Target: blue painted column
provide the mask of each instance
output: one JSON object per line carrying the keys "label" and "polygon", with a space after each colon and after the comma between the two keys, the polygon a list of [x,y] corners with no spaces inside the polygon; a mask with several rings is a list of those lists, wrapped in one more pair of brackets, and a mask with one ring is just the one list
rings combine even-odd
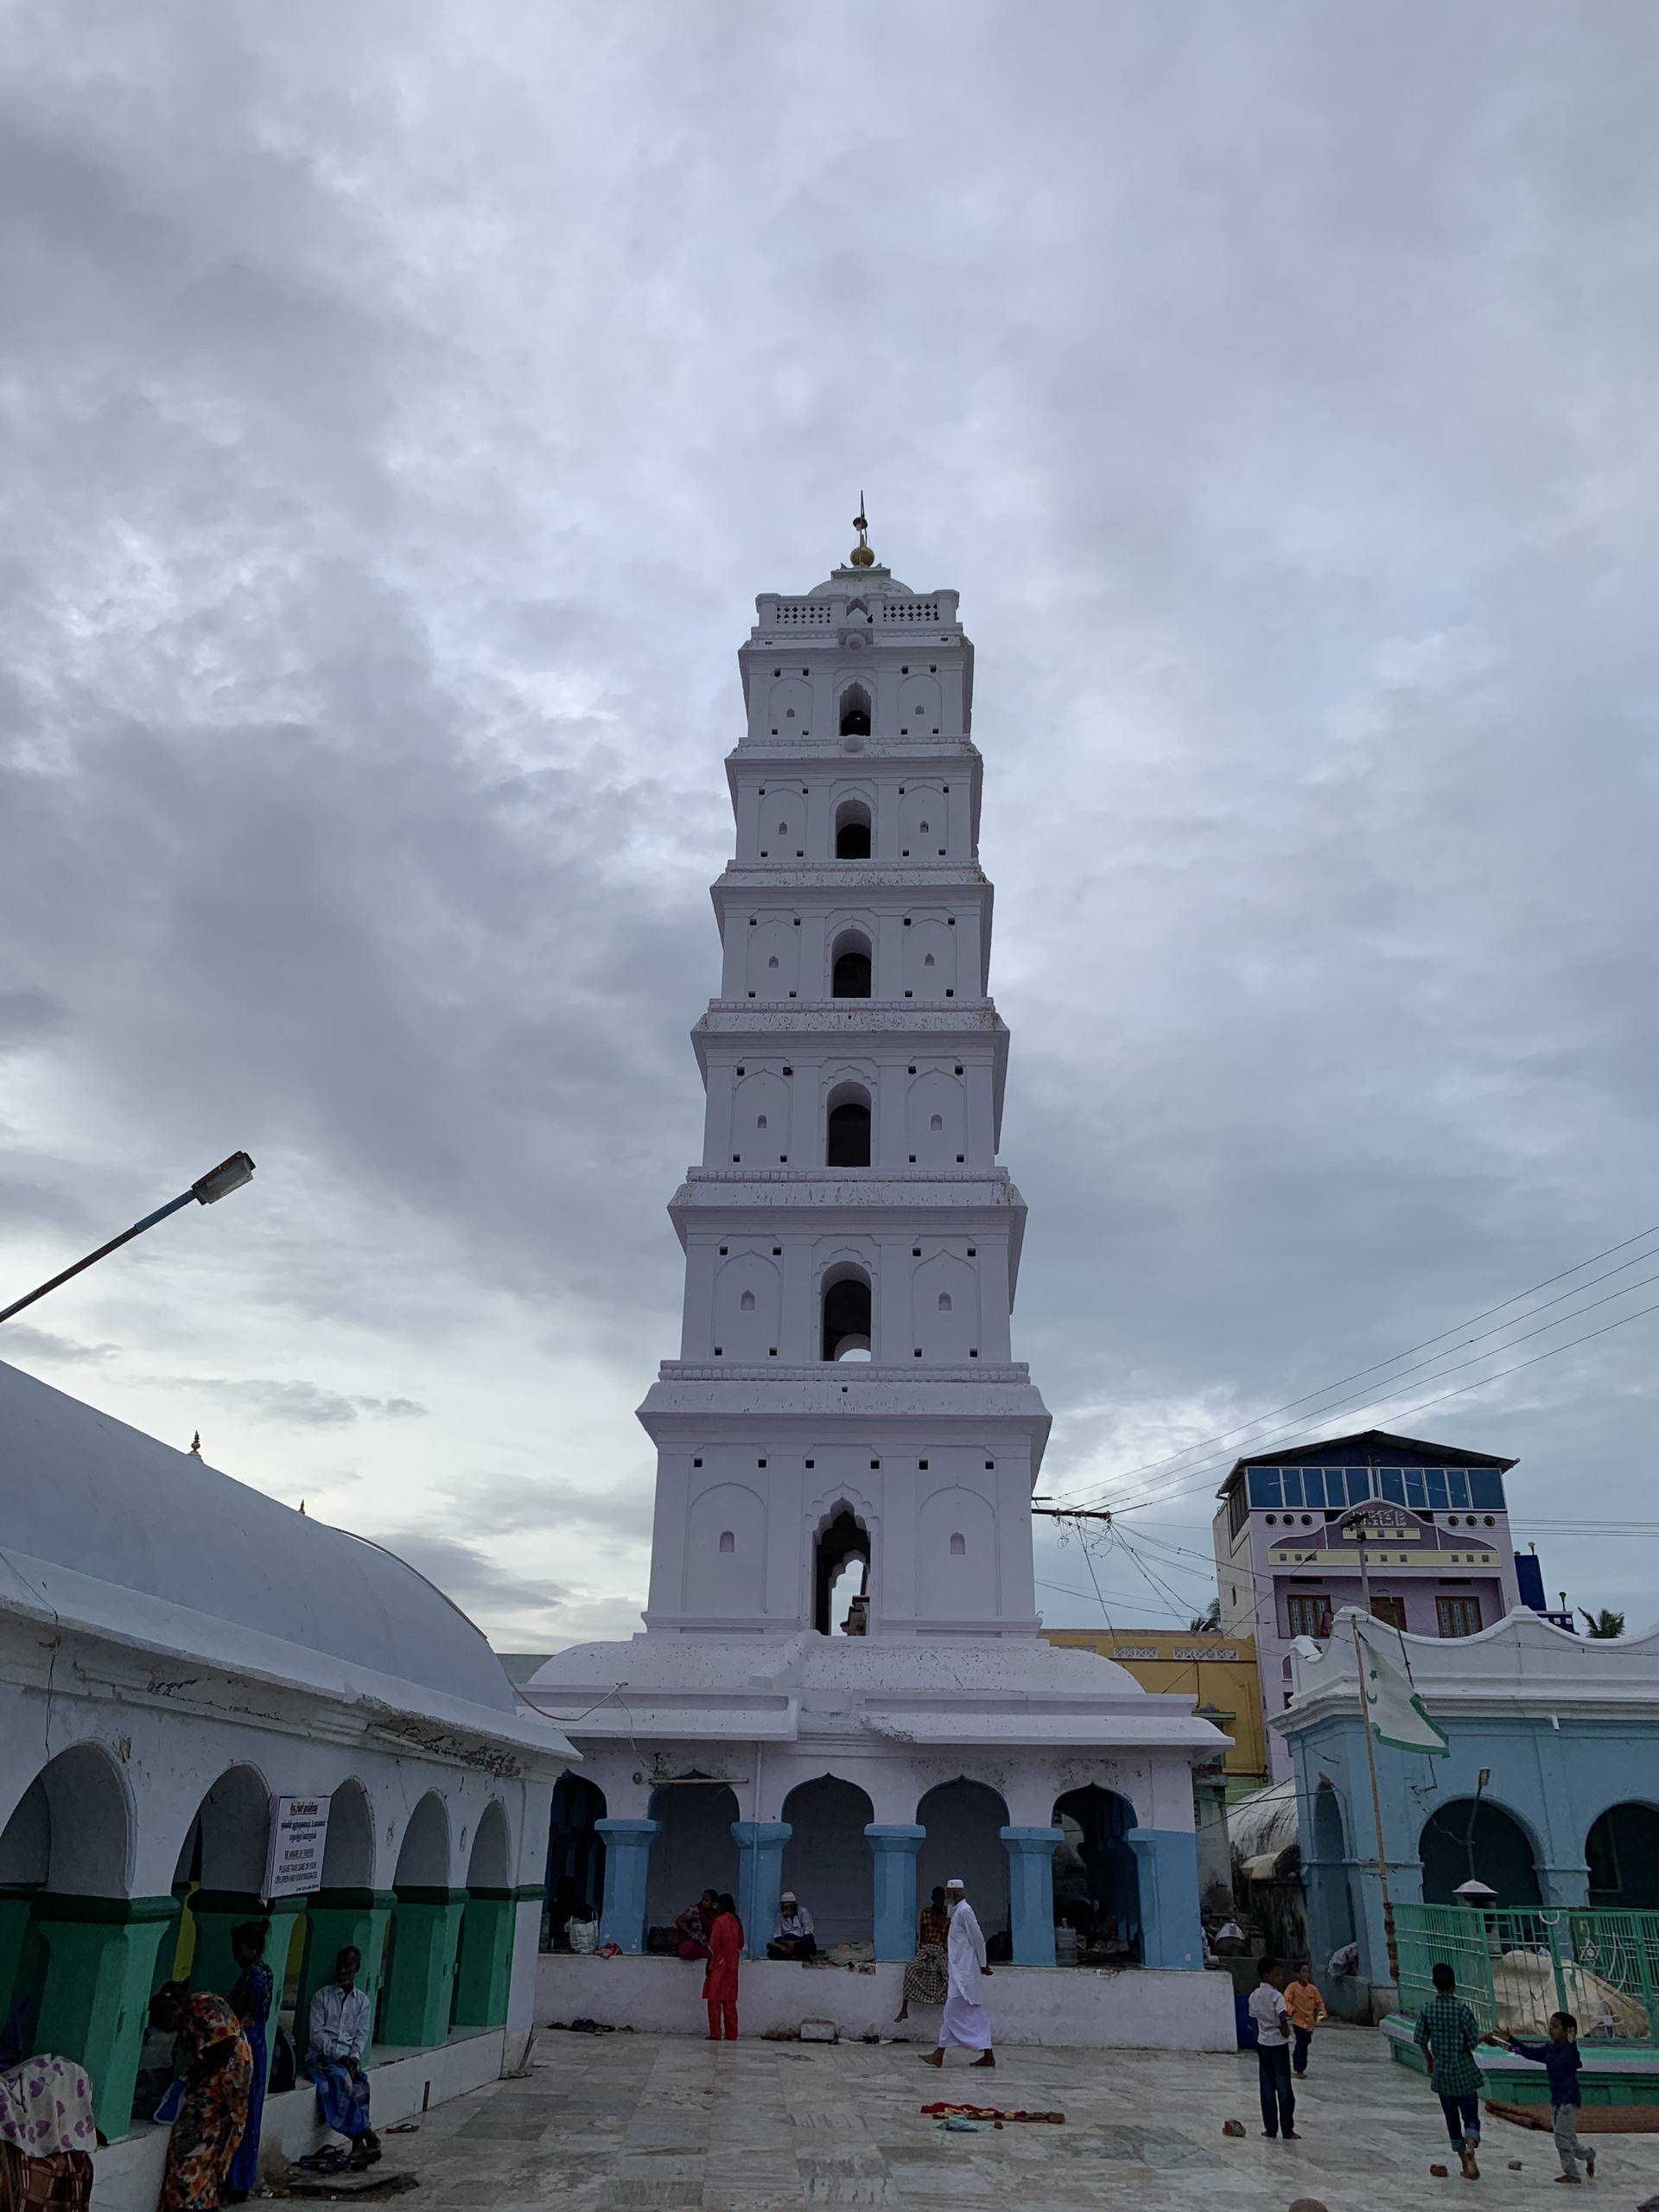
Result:
{"label": "blue painted column", "polygon": [[662,1824],[652,1820],[603,1819],[594,1822],[595,1831],[604,1836],[606,1847],[605,1885],[600,1929],[601,1944],[614,1942],[626,1954],[639,1955],[644,1949],[650,1851]]}
{"label": "blue painted column", "polygon": [[917,1858],[927,1832],[920,1826],[869,1824],[862,1831],[871,1845],[874,1859],[874,1937],[876,1959],[882,1961],[908,1961],[915,1955],[918,1928],[917,1891]]}
{"label": "blue painted column", "polygon": [[1162,1831],[1136,1827],[1129,1829],[1127,1839],[1135,1855],[1140,1891],[1143,1967],[1153,1968],[1201,1970],[1204,1963],[1199,1906],[1196,1836],[1192,1831]]}
{"label": "blue painted column", "polygon": [[791,1823],[737,1821],[730,1824],[730,1831],[739,1847],[739,1916],[744,1926],[747,1957],[763,1957],[777,1922],[781,1890],[783,1848],[793,1832]]}
{"label": "blue painted column", "polygon": [[1052,1851],[1065,1840],[1063,1828],[1004,1827],[999,1832],[1008,1857],[1012,1938],[1014,1963],[1024,1966],[1054,1966]]}

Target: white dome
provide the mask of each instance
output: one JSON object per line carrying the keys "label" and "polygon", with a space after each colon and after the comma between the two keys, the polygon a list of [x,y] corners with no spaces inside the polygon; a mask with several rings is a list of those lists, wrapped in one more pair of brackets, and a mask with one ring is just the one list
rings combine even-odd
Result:
{"label": "white dome", "polygon": [[418,1686],[445,1698],[512,1715],[514,1692],[482,1633],[446,1597],[407,1564],[371,1543],[308,1517],[10,1366],[0,1363],[0,1527],[6,1554],[36,1561],[319,1654],[352,1669]]}

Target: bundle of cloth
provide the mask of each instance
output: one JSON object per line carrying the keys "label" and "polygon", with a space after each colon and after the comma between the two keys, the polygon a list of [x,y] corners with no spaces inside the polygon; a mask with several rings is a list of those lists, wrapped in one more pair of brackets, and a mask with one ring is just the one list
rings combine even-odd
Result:
{"label": "bundle of cloth", "polygon": [[[1535,2038],[1548,2037],[1549,2017],[1562,2007],[1554,1965],[1548,1955],[1512,1949],[1492,1961],[1492,1980],[1499,2027],[1509,2032]],[[1646,2040],[1649,2031],[1645,2007],[1586,1967],[1564,1960],[1560,1971],[1565,2007],[1580,2021],[1580,2033]]]}
{"label": "bundle of cloth", "polygon": [[88,2212],[93,2180],[92,2152],[98,2143],[90,2077],[75,2061],[43,2053],[0,2074],[0,2212]]}

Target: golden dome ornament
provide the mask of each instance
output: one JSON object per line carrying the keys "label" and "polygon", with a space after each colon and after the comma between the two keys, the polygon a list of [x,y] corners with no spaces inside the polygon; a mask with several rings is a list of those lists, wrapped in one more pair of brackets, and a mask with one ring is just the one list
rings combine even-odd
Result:
{"label": "golden dome ornament", "polygon": [[868,523],[864,510],[863,494],[861,491],[860,511],[854,519],[854,525],[859,533],[859,542],[850,554],[850,563],[854,567],[867,568],[874,564],[876,556],[867,543]]}

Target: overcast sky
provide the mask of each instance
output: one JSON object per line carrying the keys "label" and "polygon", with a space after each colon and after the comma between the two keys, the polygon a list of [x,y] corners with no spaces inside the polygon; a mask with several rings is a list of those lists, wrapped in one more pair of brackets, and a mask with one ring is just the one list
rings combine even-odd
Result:
{"label": "overcast sky", "polygon": [[[845,556],[861,488],[878,551],[914,588],[956,586],[975,642],[997,1001],[1014,1034],[1003,1154],[1032,1206],[1015,1336],[1057,1417],[1045,1489],[1137,1503],[1135,1540],[1096,1563],[1116,1621],[1181,1620],[1205,1602],[1211,1495],[1236,1441],[1140,1471],[1439,1332],[1656,1223],[1655,1007],[1659,18],[1650,6],[913,1],[831,12],[760,0],[593,5],[71,3],[3,9],[5,466],[3,1302],[245,1145],[258,1179],[220,1208],[190,1210],[3,1332],[6,1357],[279,1497],[404,1549],[511,1649],[632,1632],[645,1592],[652,1460],[632,1411],[677,1338],[680,1254],[663,1208],[700,1141],[700,1086],[685,1035],[718,980],[707,887],[731,850],[721,758],[741,733],[735,658],[760,589],[805,590]],[[1659,1616],[1659,1535],[1624,1543],[1615,1524],[1649,1518],[1659,1313],[1397,1421],[1403,1411],[1659,1300],[1642,1288],[1504,1351],[1545,1316],[1414,1372],[1390,1397],[1313,1399],[1300,1439],[1367,1422],[1514,1456],[1516,1523],[1576,1600]],[[1086,1560],[1044,1540],[1038,1568],[1051,1621],[1097,1623]]]}

